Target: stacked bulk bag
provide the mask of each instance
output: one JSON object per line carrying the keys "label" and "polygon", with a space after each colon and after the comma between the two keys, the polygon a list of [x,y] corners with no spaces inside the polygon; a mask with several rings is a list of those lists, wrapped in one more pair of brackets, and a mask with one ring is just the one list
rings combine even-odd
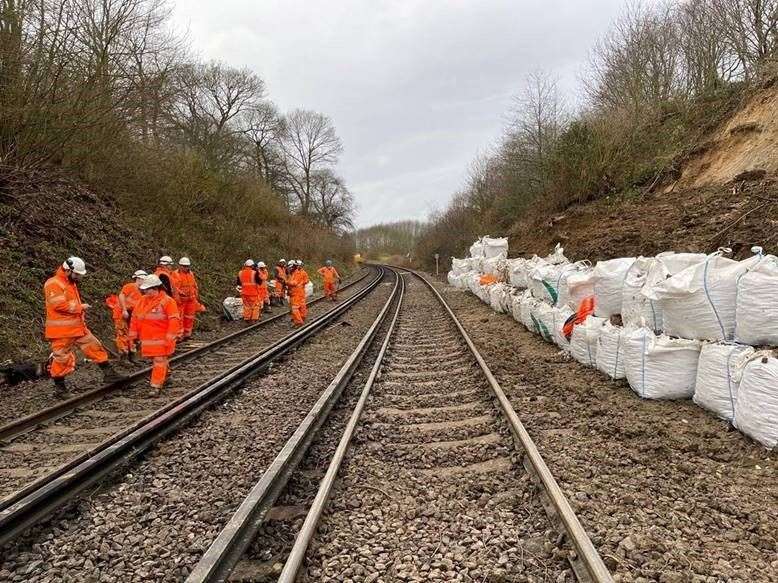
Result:
{"label": "stacked bulk bag", "polygon": [[758,346],[778,346],[778,257],[768,255],[760,258],[756,264],[746,272],[740,276],[737,285],[735,325],[735,340],[740,343]]}
{"label": "stacked bulk bag", "polygon": [[778,444],[778,359],[768,352],[758,353],[744,366],[739,390],[735,416],[735,426],[741,431],[769,448],[775,448]]}
{"label": "stacked bulk bag", "polygon": [[511,285],[515,287],[524,289],[529,287],[529,275],[540,259],[536,256],[531,259],[527,259],[519,258],[506,260],[506,269],[508,276],[508,280]]}
{"label": "stacked bulk bag", "polygon": [[452,258],[452,272],[456,275],[461,275],[471,270],[471,261],[469,258],[463,259]]}
{"label": "stacked bulk bag", "polygon": [[573,330],[570,343],[570,350],[574,359],[583,364],[590,367],[596,367],[597,344],[604,324],[606,319],[593,316],[589,316],[584,322],[574,327]]}
{"label": "stacked bulk bag", "polygon": [[546,342],[553,342],[553,318],[552,307],[547,303],[542,301],[538,301],[531,309],[531,316],[534,326],[537,331]]}
{"label": "stacked bulk bag", "polygon": [[505,296],[509,294],[509,289],[507,285],[503,283],[496,283],[489,286],[489,304],[493,310],[499,313],[504,313]]}
{"label": "stacked bulk bag", "polygon": [[540,333],[533,317],[533,312],[537,307],[540,301],[534,298],[529,290],[526,290],[520,297],[520,321],[528,330],[534,333]]}
{"label": "stacked bulk bag", "polygon": [[566,271],[571,269],[570,264],[551,264],[546,262],[542,262],[537,264],[534,270],[530,273],[529,288],[537,299],[542,300],[551,305],[556,305],[558,298],[558,287],[560,279]]}
{"label": "stacked bulk bag", "polygon": [[488,259],[498,258],[501,259],[507,259],[508,249],[508,238],[492,238],[485,236],[480,239],[483,251],[483,258]]}
{"label": "stacked bulk bag", "polygon": [[754,354],[754,349],[746,346],[712,343],[703,343],[699,360],[693,400],[696,404],[712,412],[718,417],[733,422],[735,415],[737,396],[741,378],[740,372],[744,363]]}
{"label": "stacked bulk bag", "polygon": [[505,292],[502,297],[502,301],[501,305],[504,313],[512,315],[513,311],[512,312],[514,300],[516,296],[515,290],[509,285],[505,284]]}
{"label": "stacked bulk bag", "polygon": [[622,313],[622,290],[625,277],[627,272],[634,262],[636,258],[618,258],[605,261],[598,261],[592,272],[592,281],[595,299],[595,316],[608,318]]}
{"label": "stacked bulk bag", "polygon": [[569,307],[565,306],[552,308],[552,334],[553,340],[559,347],[567,352],[570,352],[570,342],[566,337],[563,330],[566,322],[574,313]]}
{"label": "stacked bulk bag", "polygon": [[460,276],[455,274],[453,270],[448,272],[447,277],[448,284],[455,287],[459,287],[459,280]]}
{"label": "stacked bulk bag", "polygon": [[736,297],[738,278],[759,261],[759,256],[742,261],[737,261],[724,257],[723,253],[730,250],[721,250],[710,255],[702,262],[686,268],[654,286],[651,292],[652,296],[659,301],[662,311],[664,333],[668,335],[692,339],[728,341],[734,337]]}
{"label": "stacked bulk bag", "polygon": [[480,238],[470,246],[469,251],[470,257],[476,259],[481,259],[486,257],[485,252],[485,247],[483,242],[483,238]]}
{"label": "stacked bulk bag", "polygon": [[680,399],[691,398],[694,393],[700,350],[700,342],[695,340],[681,339],[673,339],[663,335],[657,336],[650,328],[643,327],[627,331],[624,336],[624,365],[626,377],[631,387],[639,396],[649,399]]}
{"label": "stacked bulk bag", "polygon": [[557,243],[553,252],[543,259],[546,263],[554,265],[568,264],[570,262],[564,254],[564,249],[561,244]]}
{"label": "stacked bulk bag", "polygon": [[569,268],[562,271],[557,282],[557,306],[567,306],[573,310],[577,309],[581,302],[587,297],[594,295],[593,278],[593,271],[590,262],[586,261],[581,261],[568,265]]}
{"label": "stacked bulk bag", "polygon": [[505,281],[506,260],[499,257],[495,257],[482,260],[481,272],[485,274],[494,276],[501,281]]}
{"label": "stacked bulk bag", "polygon": [[521,304],[523,296],[523,293],[514,293],[510,295],[511,299],[511,306],[510,313],[516,322],[523,323],[521,315]]}
{"label": "stacked bulk bag", "polygon": [[610,321],[606,321],[600,332],[597,345],[596,364],[597,368],[613,380],[625,378],[623,340],[624,329],[620,326],[613,326]]}
{"label": "stacked bulk bag", "polygon": [[658,333],[662,331],[662,325],[661,314],[654,305],[654,301],[646,297],[642,292],[650,272],[657,262],[656,258],[642,256],[637,258],[626,272],[622,289],[622,305],[621,312],[624,325],[635,327],[646,326]]}

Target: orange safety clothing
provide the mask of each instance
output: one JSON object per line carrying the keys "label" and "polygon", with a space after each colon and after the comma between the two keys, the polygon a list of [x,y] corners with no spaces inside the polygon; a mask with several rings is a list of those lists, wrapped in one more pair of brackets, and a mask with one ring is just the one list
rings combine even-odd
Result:
{"label": "orange safety clothing", "polygon": [[262,305],[258,295],[252,295],[248,296],[240,295],[243,303],[243,317],[244,321],[255,321],[261,319]]}
{"label": "orange safety clothing", "polygon": [[76,367],[76,357],[73,348],[78,348],[90,360],[98,364],[108,362],[108,354],[101,343],[88,329],[86,334],[78,338],[70,337],[51,339],[50,344],[52,351],[48,370],[52,378],[62,378],[72,373]]}
{"label": "orange safety clothing", "polygon": [[123,285],[119,294],[119,303],[123,302],[126,309],[131,312],[142,299],[142,294],[137,283],[133,281]]}
{"label": "orange safety clothing", "polygon": [[195,276],[191,271],[184,272],[180,269],[173,272],[173,281],[179,294],[179,309],[182,320],[182,329],[184,338],[189,338],[192,334],[196,318],[196,313],[201,310],[201,306],[199,302],[199,290]]}
{"label": "orange safety clothing", "polygon": [[152,359],[152,368],[150,380],[150,387],[157,389],[161,389],[167,379],[169,371],[169,357],[165,356],[154,356]]}
{"label": "orange safety clothing", "polygon": [[270,297],[267,283],[269,279],[269,274],[267,268],[257,268],[257,273],[261,283],[259,285],[259,294],[260,302],[263,304],[269,303]]}
{"label": "orange safety clothing", "polygon": [[82,337],[88,333],[84,318],[84,310],[77,284],[70,279],[64,269],[60,267],[54,276],[48,279],[44,285],[45,307],[46,311],[45,334],[46,339],[73,338]]}
{"label": "orange safety clothing", "polygon": [[317,271],[322,276],[324,284],[324,293],[326,298],[334,300],[336,298],[337,284],[341,279],[339,274],[335,268],[331,266],[324,266]]}
{"label": "orange safety clothing", "polygon": [[175,350],[176,341],[181,329],[180,315],[175,301],[164,293],[152,295],[145,295],[133,312],[130,324],[130,340],[139,339],[141,344],[141,354],[145,357],[170,356]]}
{"label": "orange safety clothing", "polygon": [[240,293],[243,304],[243,317],[244,321],[253,321],[261,319],[262,302],[260,298],[260,284],[261,280],[258,272],[254,267],[244,266],[238,274],[237,282],[241,289]]}
{"label": "orange safety clothing", "polygon": [[574,327],[583,323],[588,317],[594,313],[595,309],[595,296],[587,296],[580,303],[576,313],[572,314],[566,321],[563,327],[563,333],[566,339],[570,340]]}
{"label": "orange safety clothing", "polygon": [[277,265],[275,268],[275,296],[278,298],[283,298],[284,294],[284,289],[287,276],[285,267]]}
{"label": "orange safety clothing", "polygon": [[133,344],[129,338],[129,321],[123,317],[123,312],[118,295],[112,294],[106,298],[106,305],[111,309],[115,332],[115,344],[120,354],[126,354],[132,351]]}
{"label": "orange safety clothing", "polygon": [[290,306],[290,315],[292,320],[295,325],[303,325],[307,314],[307,307],[305,293],[305,286],[309,281],[307,273],[303,270],[299,268],[289,274],[287,280],[287,284]]}

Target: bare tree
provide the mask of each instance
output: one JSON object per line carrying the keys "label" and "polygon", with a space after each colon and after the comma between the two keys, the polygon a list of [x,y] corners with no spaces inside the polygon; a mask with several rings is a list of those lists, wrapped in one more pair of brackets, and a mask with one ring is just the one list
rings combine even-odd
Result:
{"label": "bare tree", "polygon": [[314,189],[314,174],[335,164],[342,149],[342,144],[329,117],[323,114],[308,110],[296,109],[284,118],[281,143],[283,150],[284,180],[295,202],[295,207],[302,216],[309,216],[313,209]]}
{"label": "bare tree", "polygon": [[767,59],[775,56],[778,49],[778,0],[711,0],[711,8],[714,16],[719,23],[720,30],[739,62],[744,77],[748,80],[755,76],[761,63]]}
{"label": "bare tree", "polygon": [[312,176],[312,189],[313,193],[312,204],[314,215],[321,224],[334,231],[339,232],[353,228],[352,217],[354,213],[354,202],[353,197],[346,187],[344,181],[330,169],[316,170]]}
{"label": "bare tree", "polygon": [[268,101],[260,103],[246,111],[241,120],[242,131],[249,143],[250,151],[250,156],[258,174],[264,180],[273,188],[278,191],[283,190],[283,166],[281,144],[283,125],[282,119],[275,105]]}

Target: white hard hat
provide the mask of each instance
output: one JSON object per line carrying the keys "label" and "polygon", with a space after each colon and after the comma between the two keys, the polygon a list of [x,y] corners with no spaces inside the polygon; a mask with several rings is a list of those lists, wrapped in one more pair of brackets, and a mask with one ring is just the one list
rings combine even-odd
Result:
{"label": "white hard hat", "polygon": [[63,269],[67,271],[72,271],[77,274],[82,275],[86,275],[86,268],[84,260],[80,258],[75,256],[70,256],[62,265]]}
{"label": "white hard hat", "polygon": [[151,289],[149,288],[159,287],[163,285],[159,277],[153,274],[145,277],[143,281],[138,285],[141,290]]}
{"label": "white hard hat", "polygon": [[189,258],[187,257],[181,257],[177,263],[181,266],[191,266],[191,262]]}
{"label": "white hard hat", "polygon": [[302,266],[303,265],[303,261],[301,259],[297,259],[296,262],[298,266]]}
{"label": "white hard hat", "polygon": [[244,264],[244,266],[246,266],[251,267],[255,265],[254,261],[251,259],[247,259]]}
{"label": "white hard hat", "polygon": [[263,261],[259,261],[257,264],[257,267],[264,268],[266,267],[266,265]]}
{"label": "white hard hat", "polygon": [[148,276],[147,272],[143,270],[138,270],[133,273],[132,278],[135,279]]}
{"label": "white hard hat", "polygon": [[173,261],[171,257],[169,256],[161,256],[158,262],[159,265],[172,265]]}
{"label": "white hard hat", "polygon": [[278,263],[286,263],[286,260],[282,258],[283,259],[279,259]]}

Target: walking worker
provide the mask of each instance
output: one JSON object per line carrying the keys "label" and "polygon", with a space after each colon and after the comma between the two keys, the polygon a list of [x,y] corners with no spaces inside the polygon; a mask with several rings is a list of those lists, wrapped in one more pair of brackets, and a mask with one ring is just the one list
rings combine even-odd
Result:
{"label": "walking worker", "polygon": [[50,343],[52,351],[48,368],[49,375],[53,381],[57,392],[66,392],[65,378],[76,369],[76,357],[74,351],[76,347],[90,360],[96,363],[102,369],[104,382],[112,382],[119,379],[108,361],[108,354],[102,344],[91,332],[86,325],[85,316],[90,305],[82,302],[77,284],[86,273],[85,262],[80,257],[71,256],[63,262],[54,275],[44,283],[44,296],[46,317],[45,324],[45,337]]}
{"label": "walking worker", "polygon": [[309,280],[307,274],[297,262],[293,260],[289,262],[289,271],[287,279],[287,287],[289,298],[291,320],[295,326],[300,326],[304,325],[307,314],[307,309],[305,293],[305,287]]}
{"label": "walking worker", "polygon": [[260,290],[259,291],[260,281],[254,260],[247,259],[244,264],[237,277],[237,285],[243,304],[243,318],[245,322],[258,321],[261,317]]}
{"label": "walking worker", "polygon": [[117,296],[109,296],[106,302],[112,309],[112,314],[115,330],[115,342],[120,358],[127,358],[131,363],[134,359],[135,349],[134,342],[130,341],[129,334],[129,325],[132,313],[142,296],[139,285],[148,274],[142,270],[136,270],[132,276],[133,281],[124,284]]}
{"label": "walking worker", "polygon": [[178,293],[173,280],[172,271],[173,259],[169,256],[166,255],[159,258],[154,274],[162,281],[164,291],[179,304]]}
{"label": "walking worker", "polygon": [[324,289],[325,297],[333,301],[337,301],[337,290],[341,281],[341,277],[336,269],[332,265],[332,261],[328,259],[325,262],[325,266],[319,269],[318,273],[322,276],[324,284]]}
{"label": "walking worker", "polygon": [[181,326],[181,320],[176,302],[165,292],[162,280],[157,275],[149,275],[138,285],[143,297],[133,311],[130,326],[130,337],[131,341],[140,340],[141,355],[152,360],[150,386],[155,393],[159,394],[168,377],[169,367],[169,357],[174,353]]}
{"label": "walking worker", "polygon": [[283,305],[284,301],[285,290],[287,274],[286,265],[286,261],[282,257],[277,263],[274,269],[275,288],[274,293],[275,298],[278,305]]}
{"label": "walking worker", "polygon": [[270,295],[268,286],[269,274],[266,264],[262,261],[257,262],[257,271],[260,280],[259,291],[259,298],[261,309],[271,313],[270,302]]}
{"label": "walking worker", "polygon": [[307,319],[308,308],[307,303],[307,297],[306,288],[309,284],[312,286],[309,276],[307,272],[304,268],[303,260],[297,258],[296,262],[297,268],[301,275],[299,276],[304,280],[302,297],[301,312],[304,320]]}
{"label": "walking worker", "polygon": [[197,282],[194,274],[191,270],[191,260],[187,257],[181,257],[178,262],[179,268],[172,273],[172,281],[178,294],[179,299],[178,303],[180,315],[182,319],[182,338],[185,340],[191,338],[196,319],[196,313],[205,309],[199,301],[199,291]]}

